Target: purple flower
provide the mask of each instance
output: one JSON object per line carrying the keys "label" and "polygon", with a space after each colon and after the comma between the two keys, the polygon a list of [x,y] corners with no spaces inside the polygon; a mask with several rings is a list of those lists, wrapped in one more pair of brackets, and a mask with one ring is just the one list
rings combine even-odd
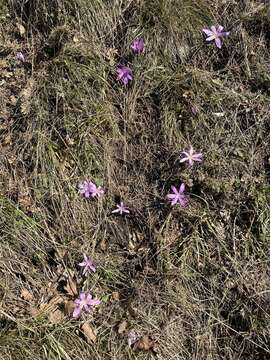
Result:
{"label": "purple flower", "polygon": [[20,62],[25,62],[25,57],[22,52],[18,52],[16,55],[17,60],[22,61]]}
{"label": "purple flower", "polygon": [[85,181],[79,184],[79,190],[80,194],[86,198],[92,197],[93,198],[97,196],[98,197],[102,196],[104,193],[104,189],[100,186],[97,187],[93,182]]}
{"label": "purple flower", "polygon": [[96,272],[96,268],[94,264],[92,259],[85,254],[83,254],[84,260],[84,261],[78,264],[80,266],[84,268],[83,271],[83,275],[87,274],[88,271],[90,274],[91,270],[92,272]]}
{"label": "purple flower", "polygon": [[211,26],[209,30],[205,28],[201,30],[208,36],[206,39],[206,41],[212,41],[214,40],[217,47],[220,48],[222,47],[222,39],[230,34],[230,32],[226,32],[222,31],[225,29],[220,25],[216,26]]}
{"label": "purple flower", "polygon": [[121,65],[120,64],[117,68],[117,80],[123,81],[124,85],[127,85],[129,81],[133,80],[133,74],[131,69],[125,66]]}
{"label": "purple flower", "polygon": [[188,200],[186,195],[184,194],[185,190],[185,185],[186,184],[182,183],[179,188],[179,191],[175,186],[171,186],[171,189],[173,193],[171,193],[166,196],[169,201],[170,201],[172,206],[178,203],[183,207],[187,207],[188,205]]}
{"label": "purple flower", "polygon": [[127,207],[124,206],[123,201],[122,203],[121,201],[119,206],[118,204],[116,209],[111,212],[114,213],[119,213],[121,215],[130,213],[130,212]]}
{"label": "purple flower", "polygon": [[189,165],[192,166],[194,162],[201,162],[202,160],[202,153],[196,153],[193,148],[192,145],[187,153],[187,151],[180,152],[182,153],[180,154],[186,156],[184,157],[180,160],[180,163],[187,162],[189,162]]}
{"label": "purple flower", "polygon": [[82,292],[81,292],[79,296],[74,302],[77,305],[74,310],[72,316],[75,318],[79,316],[84,309],[86,312],[90,312],[93,308],[95,306],[100,304],[101,302],[100,300],[96,299],[92,299],[92,295],[88,293]]}
{"label": "purple flower", "polygon": [[144,40],[143,38],[137,38],[139,39],[135,39],[131,46],[132,50],[136,53],[142,53],[144,49],[145,45]]}

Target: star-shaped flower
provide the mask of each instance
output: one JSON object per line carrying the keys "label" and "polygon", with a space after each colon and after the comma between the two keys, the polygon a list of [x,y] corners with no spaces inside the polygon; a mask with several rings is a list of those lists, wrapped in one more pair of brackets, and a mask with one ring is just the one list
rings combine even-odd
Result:
{"label": "star-shaped flower", "polygon": [[131,69],[125,66],[121,65],[119,65],[117,69],[117,80],[123,81],[124,85],[127,85],[129,81],[133,80],[133,74]]}
{"label": "star-shaped flower", "polygon": [[85,254],[83,254],[84,260],[84,261],[78,264],[80,266],[84,268],[83,271],[83,275],[87,274],[87,272],[96,272],[96,268],[94,264],[92,259]]}
{"label": "star-shaped flower", "polygon": [[180,163],[187,162],[188,162],[190,166],[192,166],[194,162],[202,162],[202,153],[196,153],[192,146],[191,146],[189,150],[190,151],[185,151],[181,152],[181,155],[184,155],[184,157],[180,159]]}
{"label": "star-shaped flower", "polygon": [[113,213],[119,213],[121,215],[130,213],[129,209],[122,203],[124,202],[120,202],[120,204],[119,206],[118,204],[116,209],[111,212]]}
{"label": "star-shaped flower", "polygon": [[92,299],[92,295],[88,293],[82,292],[81,292],[79,296],[74,302],[77,305],[74,310],[72,316],[75,318],[79,316],[83,310],[87,312],[89,312],[94,309],[93,308],[93,307],[100,304],[102,302],[98,299]]}
{"label": "star-shaped flower", "polygon": [[171,186],[172,193],[169,193],[166,197],[171,203],[172,206],[178,203],[182,206],[180,207],[187,207],[188,205],[188,200],[186,195],[184,194],[185,190],[185,185],[186,184],[182,183],[179,188],[179,191],[175,186]]}
{"label": "star-shaped flower", "polygon": [[216,26],[211,26],[210,29],[205,28],[201,30],[208,36],[206,39],[207,42],[212,41],[214,40],[217,47],[220,48],[222,47],[222,39],[230,34],[230,32],[228,32],[222,31],[225,29],[220,25]]}
{"label": "star-shaped flower", "polygon": [[142,53],[144,49],[145,45],[144,40],[143,38],[137,38],[139,39],[135,39],[131,46],[132,50],[136,53]]}

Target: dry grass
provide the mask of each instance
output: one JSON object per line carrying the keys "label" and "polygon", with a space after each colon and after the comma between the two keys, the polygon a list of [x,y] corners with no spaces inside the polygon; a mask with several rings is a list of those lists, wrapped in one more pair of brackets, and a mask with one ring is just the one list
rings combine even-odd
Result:
{"label": "dry grass", "polygon": [[[1,142],[0,165],[0,270],[0,356],[2,360],[43,359],[61,360],[78,359],[146,359],[261,360],[269,358],[270,275],[269,266],[269,194],[270,190],[269,133],[270,58],[269,54],[270,8],[261,1],[159,0],[88,0],[21,1],[13,0],[0,6],[1,29],[0,58],[1,75],[0,122]],[[87,317],[74,321],[66,312],[67,302],[76,298],[67,289],[67,281],[72,278],[82,288],[102,297],[103,305],[89,318],[97,333],[96,344],[88,344],[79,327]],[[118,324],[127,319],[129,328],[160,343],[156,351],[135,352],[127,347],[126,333],[118,335]],[[232,32],[221,51],[205,44],[200,28],[213,23],[221,23]],[[163,199],[172,184],[178,184],[181,179],[189,186],[190,205],[189,209],[171,208]],[[108,188],[106,196],[99,202],[85,202],[77,194],[77,182],[89,178]],[[203,151],[205,160],[201,166],[191,170],[179,164],[179,152],[190,144]],[[115,67],[120,62],[131,63],[136,79],[127,90],[115,81]],[[98,264],[98,273],[84,281],[77,266],[84,251],[92,255]],[[110,211],[121,197],[132,209],[132,216],[122,219],[111,216]],[[130,54],[129,45],[136,36],[144,36],[147,45],[145,54],[136,58]],[[52,324],[51,315],[57,308],[65,316],[56,324]],[[26,54],[27,62],[23,65],[14,59],[20,49]],[[22,298],[22,289],[27,289],[32,297]],[[24,25],[25,33],[20,33],[17,23]],[[113,300],[113,292],[119,293],[119,300]],[[192,114],[191,107],[196,107],[198,113]]]}

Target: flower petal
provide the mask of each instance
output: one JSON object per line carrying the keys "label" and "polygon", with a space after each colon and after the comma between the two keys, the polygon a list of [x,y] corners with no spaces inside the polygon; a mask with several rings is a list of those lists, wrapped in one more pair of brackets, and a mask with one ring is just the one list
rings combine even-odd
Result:
{"label": "flower petal", "polygon": [[222,46],[222,43],[220,38],[216,38],[215,41],[216,46],[219,48],[223,47]]}
{"label": "flower petal", "polygon": [[88,304],[92,306],[96,306],[102,303],[101,302],[99,299],[94,299],[92,300],[90,300],[92,301]]}
{"label": "flower petal", "polygon": [[85,300],[86,296],[87,295],[83,292],[81,292],[79,296],[80,300]]}
{"label": "flower petal", "polygon": [[179,194],[180,192],[182,194],[185,190],[185,185],[183,182],[180,186],[179,190]]}
{"label": "flower petal", "polygon": [[202,30],[205,34],[209,36],[213,35],[212,31],[206,28],[202,29]]}
{"label": "flower petal", "polygon": [[205,40],[207,41],[211,41],[215,39],[216,37],[217,36],[213,35],[209,37]]}
{"label": "flower petal", "polygon": [[79,316],[81,312],[81,308],[80,307],[76,307],[73,312],[72,316],[74,317],[78,317]]}

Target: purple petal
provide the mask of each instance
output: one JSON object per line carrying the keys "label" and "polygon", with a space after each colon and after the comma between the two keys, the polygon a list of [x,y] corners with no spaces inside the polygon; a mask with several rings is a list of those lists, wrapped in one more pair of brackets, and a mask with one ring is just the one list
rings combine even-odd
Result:
{"label": "purple petal", "polygon": [[112,213],[119,213],[121,210],[118,208],[114,210],[113,209]]}
{"label": "purple petal", "polygon": [[86,263],[84,262],[82,262],[77,265],[83,267],[86,266]]}
{"label": "purple petal", "polygon": [[77,299],[73,302],[78,305],[82,302],[81,301],[80,299]]}
{"label": "purple petal", "polygon": [[99,299],[94,299],[92,300],[90,300],[92,301],[88,304],[92,306],[96,306],[102,303],[101,302]]}
{"label": "purple petal", "polygon": [[181,194],[185,191],[185,185],[183,182],[180,186],[179,191]]}
{"label": "purple petal", "polygon": [[74,317],[78,317],[79,316],[81,312],[81,308],[80,307],[76,307],[73,312],[72,316]]}
{"label": "purple petal", "polygon": [[181,161],[178,162],[182,163],[187,161],[190,159],[187,157],[185,157],[179,160]]}
{"label": "purple petal", "polygon": [[90,294],[88,294],[86,298],[87,303],[90,304],[90,303],[92,299],[92,295]]}
{"label": "purple petal", "polygon": [[176,194],[178,194],[178,191],[176,187],[175,186],[171,186],[171,190]]}
{"label": "purple petal", "polygon": [[215,39],[215,35],[213,35],[211,36],[207,38],[206,37],[206,41],[209,41],[207,42],[214,40]]}
{"label": "purple petal", "polygon": [[171,206],[174,206],[178,201],[178,197],[176,196],[171,202]]}
{"label": "purple petal", "polygon": [[204,28],[206,29],[202,29],[202,30],[206,35],[211,36],[213,35],[212,31],[208,29]]}
{"label": "purple petal", "polygon": [[218,24],[217,30],[218,32],[222,32],[224,28],[223,26],[219,25]]}
{"label": "purple petal", "polygon": [[220,38],[216,38],[215,41],[216,46],[219,48],[223,47],[222,46],[222,43]]}
{"label": "purple petal", "polygon": [[96,269],[94,265],[90,265],[90,269],[94,272],[96,272]]}
{"label": "purple petal", "polygon": [[212,33],[216,34],[217,32],[217,30],[215,26],[211,26],[210,28],[212,31]]}
{"label": "purple petal", "polygon": [[81,292],[79,296],[80,300],[85,300],[86,296],[87,295],[83,292]]}

